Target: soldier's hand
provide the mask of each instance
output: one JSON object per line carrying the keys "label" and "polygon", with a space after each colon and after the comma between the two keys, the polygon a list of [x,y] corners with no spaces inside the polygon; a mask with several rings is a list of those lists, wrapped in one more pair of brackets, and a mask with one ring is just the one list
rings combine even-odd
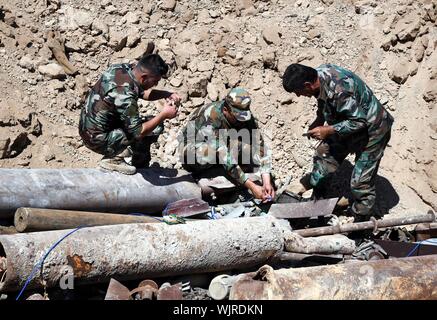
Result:
{"label": "soldier's hand", "polygon": [[176,117],[178,111],[175,105],[174,101],[167,101],[161,113],[163,115],[164,119],[172,119]]}
{"label": "soldier's hand", "polygon": [[331,135],[335,133],[335,131],[333,127],[331,126],[319,126],[307,132],[307,134],[313,138],[320,140],[323,140],[327,138]]}
{"label": "soldier's hand", "polygon": [[169,98],[169,99],[174,101],[176,106],[180,106],[179,105],[181,101],[181,97],[176,93],[172,93]]}
{"label": "soldier's hand", "polygon": [[263,199],[264,192],[263,187],[256,185],[252,185],[254,186],[250,189],[253,195],[256,199]]}

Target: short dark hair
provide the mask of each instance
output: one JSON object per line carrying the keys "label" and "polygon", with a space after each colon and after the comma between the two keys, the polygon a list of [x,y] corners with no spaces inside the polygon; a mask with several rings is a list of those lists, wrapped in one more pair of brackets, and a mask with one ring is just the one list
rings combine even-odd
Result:
{"label": "short dark hair", "polygon": [[288,66],[283,75],[283,85],[284,89],[288,92],[295,92],[296,90],[300,90],[304,88],[304,83],[307,82],[314,83],[317,79],[318,75],[317,71],[313,68],[304,65],[298,64],[292,64]]}
{"label": "short dark hair", "polygon": [[168,66],[162,58],[157,54],[147,54],[143,56],[142,56],[138,63],[137,62],[137,67],[142,71],[148,70],[149,71],[156,75],[163,77],[167,74],[168,70]]}

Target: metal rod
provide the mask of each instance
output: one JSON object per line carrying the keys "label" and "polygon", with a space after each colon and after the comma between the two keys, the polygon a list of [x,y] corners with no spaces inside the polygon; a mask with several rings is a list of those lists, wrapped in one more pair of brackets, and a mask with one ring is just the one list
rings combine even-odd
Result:
{"label": "metal rod", "polygon": [[435,217],[434,213],[430,211],[427,215],[408,217],[394,218],[379,220],[373,219],[369,220],[371,221],[332,226],[295,230],[296,233],[304,237],[309,237],[351,232],[354,231],[374,229],[397,226],[404,225],[414,224],[427,222],[431,222],[435,221]]}
{"label": "metal rod", "polygon": [[153,217],[104,213],[79,211],[61,210],[50,209],[28,208],[20,208],[16,210],[14,218],[14,224],[17,231],[22,232],[43,231],[69,229],[76,228],[80,226],[94,226],[133,223],[156,223],[160,222],[159,219]]}

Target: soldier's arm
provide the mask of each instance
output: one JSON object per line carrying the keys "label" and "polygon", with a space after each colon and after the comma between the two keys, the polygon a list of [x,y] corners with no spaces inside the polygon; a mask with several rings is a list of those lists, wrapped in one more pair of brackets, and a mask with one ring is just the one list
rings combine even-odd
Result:
{"label": "soldier's arm", "polygon": [[308,130],[310,130],[319,126],[323,126],[325,122],[325,120],[323,112],[323,106],[324,102],[320,100],[318,100],[318,106],[316,114],[316,118],[309,126]]}
{"label": "soldier's arm", "polygon": [[237,159],[234,158],[228,148],[224,145],[218,145],[219,143],[217,142],[217,151],[219,158],[220,163],[225,169],[226,173],[243,186],[248,179],[248,176],[244,172],[238,164]]}
{"label": "soldier's arm", "polygon": [[175,93],[164,90],[150,89],[145,91],[143,95],[143,99],[149,101],[154,101],[162,99],[171,99],[178,103],[180,102],[180,96]]}
{"label": "soldier's arm", "polygon": [[366,128],[366,119],[363,110],[358,105],[356,100],[350,93],[346,92],[342,92],[337,96],[335,100],[336,112],[342,116],[345,120],[342,121],[333,125],[334,131],[340,135],[347,135],[356,132],[360,131]]}

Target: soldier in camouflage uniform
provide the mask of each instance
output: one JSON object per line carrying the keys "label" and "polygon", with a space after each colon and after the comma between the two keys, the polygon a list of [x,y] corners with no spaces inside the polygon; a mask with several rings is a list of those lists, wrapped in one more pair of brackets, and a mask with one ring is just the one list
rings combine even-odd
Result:
{"label": "soldier in camouflage uniform", "polygon": [[[251,99],[247,91],[242,88],[233,88],[224,99],[204,106],[192,114],[187,125],[183,128],[182,133],[179,137],[182,162],[185,169],[191,172],[199,172],[217,165],[222,165],[227,176],[235,182],[248,188],[257,199],[261,199],[266,202],[274,198],[275,194],[270,175],[271,167],[271,155],[269,150],[265,147],[265,143],[258,126],[249,109]],[[257,166],[263,182],[262,187],[251,181],[243,170],[244,165]]]}
{"label": "soldier in camouflage uniform", "polygon": [[283,85],[285,90],[300,95],[317,98],[318,103],[317,118],[310,126],[307,134],[311,137],[322,141],[315,152],[313,169],[308,184],[303,183],[301,193],[313,187],[316,197],[323,196],[326,179],[331,173],[335,172],[349,153],[356,153],[355,164],[350,182],[353,199],[349,212],[359,221],[366,220],[372,215],[376,197],[375,180],[381,159],[390,137],[393,118],[381,104],[367,85],[353,72],[332,64],[325,64],[315,69],[298,64],[292,64],[286,70],[283,76]]}
{"label": "soldier in camouflage uniform", "polygon": [[[126,174],[132,174],[136,173],[136,168],[123,161],[125,157],[132,156],[134,161],[136,157],[141,157],[140,149],[147,137],[159,128],[164,120],[174,118],[177,112],[176,105],[181,100],[177,94],[158,90],[148,90],[155,86],[168,71],[168,67],[159,55],[153,54],[148,54],[143,56],[136,65],[126,64],[117,64],[110,67],[90,90],[81,111],[79,127],[79,133],[85,145],[90,149],[105,156],[100,163],[100,167],[109,170],[114,170]],[[147,100],[155,100],[164,98],[167,100],[163,109],[156,117],[146,120],[140,117],[137,102],[139,98]]]}

